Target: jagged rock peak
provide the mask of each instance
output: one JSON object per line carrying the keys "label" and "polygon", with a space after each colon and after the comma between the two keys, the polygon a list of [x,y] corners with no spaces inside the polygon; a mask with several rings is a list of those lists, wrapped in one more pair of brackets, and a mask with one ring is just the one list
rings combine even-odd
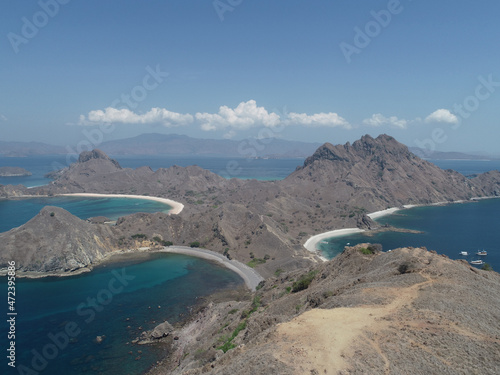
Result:
{"label": "jagged rock peak", "polygon": [[98,149],[95,149],[91,151],[85,151],[80,154],[79,157],[78,163],[84,163],[89,161],[92,160],[98,159],[110,161],[117,167],[121,169],[121,167],[117,161],[113,159],[110,158],[107,154],[102,151]]}
{"label": "jagged rock peak", "polygon": [[411,154],[406,146],[398,142],[393,137],[383,134],[375,138],[374,138],[369,135],[363,135],[360,139],[355,141],[352,145],[348,142],[343,145],[333,145],[330,143],[325,143],[316,150],[314,154],[305,160],[304,167],[312,163],[317,160],[325,160],[345,162],[353,161],[353,157],[364,157],[378,153],[386,153],[394,155],[404,155],[411,158]]}

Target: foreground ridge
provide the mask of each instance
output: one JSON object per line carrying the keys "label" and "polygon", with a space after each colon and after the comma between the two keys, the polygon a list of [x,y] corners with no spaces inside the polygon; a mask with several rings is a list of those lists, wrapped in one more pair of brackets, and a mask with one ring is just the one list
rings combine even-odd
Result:
{"label": "foreground ridge", "polygon": [[[253,298],[252,302],[228,302],[210,305],[190,323],[175,333],[179,339],[172,344],[171,357],[148,374],[199,374],[204,373],[223,374],[246,373],[286,374],[375,374],[426,373],[469,373],[496,374],[500,369],[500,328],[496,322],[495,314],[500,300],[500,274],[477,270],[460,261],[454,261],[422,248],[400,248],[387,253],[365,251],[369,244],[346,248],[343,254],[319,267],[269,278]],[[223,353],[219,341],[237,330],[230,349]],[[297,280],[304,280],[305,275],[313,275],[306,289],[298,290]]]}

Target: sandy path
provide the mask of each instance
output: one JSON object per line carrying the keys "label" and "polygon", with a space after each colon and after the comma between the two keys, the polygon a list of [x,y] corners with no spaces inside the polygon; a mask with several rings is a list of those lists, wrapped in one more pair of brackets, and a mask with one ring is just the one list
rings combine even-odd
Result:
{"label": "sandy path", "polygon": [[367,332],[374,333],[383,331],[392,323],[383,318],[394,315],[402,308],[409,305],[418,297],[419,291],[424,285],[432,283],[432,280],[421,282],[406,288],[382,288],[366,289],[365,293],[378,294],[393,297],[393,301],[386,305],[367,306],[347,308],[321,309],[314,309],[306,312],[286,323],[279,324],[273,339],[277,349],[274,355],[279,360],[293,366],[299,374],[313,373],[326,374],[336,374],[340,371],[348,368],[348,358],[353,352],[352,347],[356,344],[361,342],[371,345],[383,359],[387,371],[389,367],[388,360],[378,346],[378,342],[369,340],[365,337]]}
{"label": "sandy path", "polygon": [[138,195],[116,194],[107,194],[85,193],[73,193],[71,194],[59,194],[59,196],[69,196],[92,197],[115,198],[124,198],[141,199],[159,202],[166,204],[172,207],[168,214],[179,214],[183,210],[184,206],[182,203],[178,202],[165,198],[146,196]]}

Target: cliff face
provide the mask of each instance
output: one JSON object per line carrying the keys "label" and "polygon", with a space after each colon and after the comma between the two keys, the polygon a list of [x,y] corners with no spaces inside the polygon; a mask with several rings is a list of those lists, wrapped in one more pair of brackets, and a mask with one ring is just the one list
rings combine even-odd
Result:
{"label": "cliff face", "polygon": [[[117,227],[128,240],[132,234],[143,233],[150,238],[157,236],[181,246],[197,240],[205,247],[220,252],[229,251],[229,255],[245,263],[254,258],[259,259],[258,270],[265,276],[271,276],[277,268],[294,269],[311,261],[312,255],[301,246],[312,235],[331,230],[348,227],[370,228],[377,225],[367,217],[367,213],[405,204],[419,204],[468,199],[472,197],[498,195],[500,191],[500,172],[492,172],[469,179],[454,171],[445,171],[409,152],[407,147],[386,135],[375,138],[365,136],[352,144],[334,146],[330,144],[323,145],[292,174],[282,181],[228,180],[196,166],[152,170],[148,167],[133,169],[123,168],[99,150],[83,153],[78,162],[61,171],[49,186],[29,190],[30,194],[50,194],[85,192],[94,193],[138,194],[165,197],[179,201],[185,205],[184,211],[176,217],[148,214],[135,215],[125,218]],[[0,188],[0,194],[8,195],[11,188]]]}
{"label": "cliff face", "polygon": [[368,212],[408,204],[420,204],[442,202],[454,200],[466,200],[476,196],[494,195],[494,184],[498,190],[498,181],[491,183],[493,176],[470,179],[454,171],[441,169],[409,152],[408,148],[390,136],[382,135],[375,139],[367,135],[352,144],[334,146],[328,143],[322,146],[297,170],[284,180],[284,184],[291,189],[301,188],[312,182],[321,190],[319,194],[324,199],[333,199],[331,192],[349,205],[367,208]]}
{"label": "cliff face", "polygon": [[0,268],[6,268],[8,262],[14,260],[19,272],[65,272],[88,266],[102,258],[107,253],[117,248],[114,242],[115,234],[108,225],[95,225],[79,219],[63,209],[57,207],[45,206],[39,214],[22,226],[0,234],[0,240],[2,251],[0,251]]}
{"label": "cliff face", "polygon": [[[361,250],[367,244],[349,248],[336,258],[317,267],[267,279],[252,301],[211,304],[183,328],[174,333],[179,338],[172,343],[170,358],[151,371],[150,375],[165,374],[350,374],[498,374],[500,370],[500,328],[497,323],[500,300],[500,275],[496,272],[476,270],[463,261],[454,261],[424,249],[404,248],[385,253],[362,254]],[[233,337],[225,347],[226,353],[219,349]]]}

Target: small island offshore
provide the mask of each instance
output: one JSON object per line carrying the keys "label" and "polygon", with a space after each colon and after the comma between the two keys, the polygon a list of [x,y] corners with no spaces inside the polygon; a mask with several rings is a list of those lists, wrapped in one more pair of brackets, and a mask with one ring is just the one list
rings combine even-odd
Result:
{"label": "small island offshore", "polygon": [[31,176],[32,174],[31,172],[25,169],[18,167],[0,167],[0,177],[18,177]]}
{"label": "small island offshore", "polygon": [[483,373],[497,373],[500,369],[500,330],[495,317],[500,300],[500,274],[472,268],[466,261],[454,261],[424,248],[402,248],[383,253],[379,245],[367,243],[345,248],[342,254],[327,262],[309,244],[321,233],[351,228],[376,232],[382,230],[372,218],[391,207],[467,201],[477,197],[496,197],[500,195],[500,172],[492,171],[469,179],[451,170],[443,170],[411,153],[406,147],[387,134],[374,138],[367,135],[352,144],[338,145],[324,144],[288,177],[281,181],[229,180],[195,166],[153,170],[147,166],[128,170],[99,150],[82,153],[77,163],[53,174],[55,180],[46,186],[29,189],[18,186],[0,186],[0,197],[11,199],[33,196],[90,195],[105,194],[165,198],[175,209],[169,213],[140,213],[121,217],[112,226],[99,220],[82,220],[59,207],[46,207],[34,218],[22,226],[0,234],[0,265],[5,271],[10,260],[18,265],[18,277],[64,276],[89,271],[115,254],[167,251],[200,256],[217,261],[242,275],[252,293],[236,298],[232,293],[207,300],[183,325],[160,324],[154,331],[142,332],[133,345],[167,345],[166,358],[151,369],[150,374],[253,373],[279,374],[306,373],[419,373],[424,367],[427,373],[470,373],[480,366]]}

